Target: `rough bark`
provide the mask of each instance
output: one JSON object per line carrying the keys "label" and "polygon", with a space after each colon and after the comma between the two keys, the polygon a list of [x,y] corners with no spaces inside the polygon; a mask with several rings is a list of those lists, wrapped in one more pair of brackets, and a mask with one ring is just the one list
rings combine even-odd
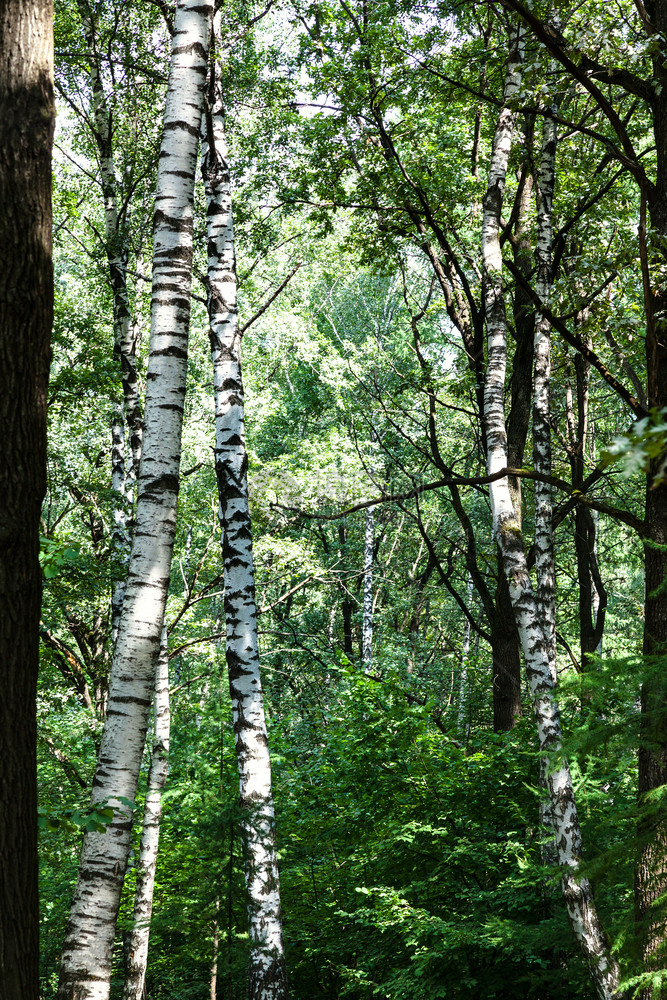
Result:
{"label": "rough bark", "polygon": [[194,180],[213,1],[181,0],[177,6],[155,203],[151,337],[147,381],[144,447],[138,486],[136,524],[126,592],[112,666],[107,713],[91,800],[94,805],[108,801],[116,813],[105,833],[86,833],[75,894],[64,945],[58,1000],[105,1000],[109,993],[112,948],[121,889],[130,845],[131,814],[123,799],[134,801],[145,739],[168,588],[174,536],[189,327],[192,248],[192,211]]}
{"label": "rough bark", "polygon": [[38,1000],[38,943],[36,768],[36,727],[35,708],[42,573],[39,564],[39,518],[46,485],[46,403],[53,304],[51,237],[51,151],[54,121],[52,11],[51,0],[7,0],[0,8],[0,413],[3,429],[0,446],[0,827],[0,996],[5,1000]]}
{"label": "rough bark", "polygon": [[211,351],[213,364],[216,435],[215,458],[225,577],[226,655],[233,712],[242,812],[242,832],[249,925],[249,1000],[285,1000],[288,993],[283,943],[270,760],[264,712],[257,637],[257,618],[245,441],[244,406],[231,193],[221,101],[216,89],[212,63],[202,167],[206,190],[208,243],[208,302]]}
{"label": "rough bark", "polygon": [[162,811],[162,796],[169,770],[170,719],[168,648],[166,627],[163,627],[155,681],[154,706],[154,738],[144,806],[142,833],[138,863],[132,928],[129,936],[124,1000],[142,1000],[145,994],[145,981],[152,910]]}
{"label": "rough bark", "polygon": [[[536,718],[540,750],[549,763],[546,775],[558,852],[558,860],[563,872],[563,891],[571,926],[586,958],[598,996],[607,1000],[617,996],[619,971],[612,957],[595,908],[588,880],[579,873],[582,854],[581,837],[569,767],[562,757],[562,736],[552,677],[548,644],[529,576],[522,531],[513,503],[508,480],[504,478],[490,484],[490,497],[495,538],[501,549],[510,595],[521,640]],[[507,437],[504,408],[504,396],[507,362],[507,329],[502,279],[502,257],[500,243],[500,221],[514,122],[511,104],[521,85],[522,33],[518,30],[514,36],[507,74],[504,97],[493,142],[488,185],[483,204],[482,246],[485,314],[487,329],[488,360],[484,392],[488,473],[493,474],[507,466]]]}

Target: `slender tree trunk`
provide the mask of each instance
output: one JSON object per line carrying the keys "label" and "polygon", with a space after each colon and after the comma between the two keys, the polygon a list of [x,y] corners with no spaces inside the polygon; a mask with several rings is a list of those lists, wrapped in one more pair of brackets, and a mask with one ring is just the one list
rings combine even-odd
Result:
{"label": "slender tree trunk", "polygon": [[[343,635],[344,651],[351,663],[354,656],[352,626],[352,616],[354,608],[354,603],[350,597],[344,582],[342,585],[344,595],[341,607],[343,622]],[[338,527],[339,553],[339,559],[345,559],[347,547],[347,530],[344,523],[339,523]]]}
{"label": "slender tree trunk", "polygon": [[212,61],[202,169],[206,188],[208,237],[208,298],[215,401],[216,436],[215,455],[223,545],[227,641],[226,650],[238,761],[250,946],[249,967],[249,1000],[285,1000],[288,994],[282,932],[271,772],[259,663],[251,523],[248,496],[243,387],[240,360],[241,338],[238,322],[234,241],[230,185],[221,101],[215,83]]}
{"label": "slender tree trunk", "polygon": [[[609,953],[609,947],[595,908],[588,880],[579,873],[581,861],[581,837],[569,767],[562,759],[562,738],[558,708],[555,700],[548,642],[540,620],[538,605],[530,582],[522,532],[513,504],[508,481],[506,477],[489,485],[495,537],[501,549],[512,602],[524,654],[537,723],[540,750],[550,762],[547,777],[559,862],[563,872],[563,891],[571,926],[585,955],[598,996],[603,1000],[610,1000],[617,995],[619,976],[618,966]],[[488,358],[485,385],[485,409],[488,473],[492,474],[507,466],[507,439],[504,408],[504,394],[507,363],[507,332],[502,280],[502,256],[500,242],[500,219],[514,122],[511,102],[520,89],[523,38],[520,30],[514,33],[503,102],[493,143],[488,186],[483,205],[482,251],[484,274],[484,300],[487,330]]]}
{"label": "slender tree trunk", "polygon": [[[577,565],[581,668],[585,671],[589,668],[591,654],[595,653],[599,645],[604,628],[607,600],[607,595],[599,572],[596,547],[596,520],[590,509],[583,504],[577,504],[574,514],[575,529],[574,540]],[[566,396],[569,455],[573,487],[581,490],[586,474],[585,461],[588,437],[589,381],[590,364],[582,355],[576,355],[574,361],[576,392],[576,417],[572,393],[569,388]],[[585,317],[585,311],[577,314],[577,322],[581,323]]]}
{"label": "slender tree trunk", "polygon": [[169,581],[174,536],[190,310],[193,186],[204,89],[213,0],[179,0],[176,15],[155,205],[151,342],[147,382],[144,446],[139,480],[135,532],[123,610],[112,665],[107,714],[93,788],[92,803],[110,802],[116,813],[106,832],[85,835],[79,874],[64,945],[58,1000],[107,1000],[115,926],[130,842],[131,811],[123,801],[135,798],[153,690]]}
{"label": "slender tree trunk", "polygon": [[[535,481],[535,561],[537,581],[535,599],[540,621],[542,622],[549,659],[552,685],[556,684],[555,590],[555,562],[553,532],[553,489],[550,483]],[[548,318],[540,310],[536,317],[534,341],[533,459],[535,471],[549,477],[552,473],[550,388],[551,374],[551,328]],[[555,175],[556,127],[554,121],[545,117],[539,170],[537,182],[537,244],[536,248],[537,276],[536,290],[541,302],[548,304],[551,296],[553,236],[551,215]]]}
{"label": "slender tree trunk", "polygon": [[[665,968],[665,894],[667,890],[667,823],[664,818],[664,810],[651,805],[639,821],[638,834],[640,849],[635,876],[635,912],[646,969]],[[647,479],[645,517],[645,610],[643,652],[648,657],[664,656],[667,648],[667,487],[665,483],[653,488],[658,463],[656,459],[651,465]],[[665,679],[664,662],[658,667],[654,660],[649,676],[642,686],[638,793],[640,810],[646,806],[646,795],[653,790],[667,784],[667,683]],[[661,319],[660,343],[656,345],[653,371],[657,376],[652,392],[649,385],[649,406],[667,407],[667,322]],[[649,990],[642,994],[642,1000],[662,998],[663,993]],[[667,306],[666,293],[663,311]]]}
{"label": "slender tree trunk", "polygon": [[[535,597],[537,612],[542,623],[549,664],[550,682],[554,690],[557,682],[555,616],[555,560],[553,530],[553,490],[549,483],[535,481],[535,560],[537,583]],[[557,129],[552,119],[545,118],[536,190],[537,210],[537,242],[536,249],[537,277],[536,290],[541,302],[548,304],[551,296],[553,240],[552,209],[555,174],[555,160]],[[538,311],[535,320],[534,340],[533,461],[535,471],[548,476],[552,473],[550,388],[551,372],[551,325],[542,311]],[[540,824],[543,841],[541,850],[543,863],[553,867],[559,861],[554,835],[554,821],[548,789],[548,761],[543,756],[540,760]]]}
{"label": "slender tree trunk", "polygon": [[53,16],[51,0],[8,0],[0,6],[0,411],[3,429],[0,447],[0,863],[0,996],[5,1000],[37,1000],[39,963],[37,871],[36,720],[35,714],[40,612],[42,584],[39,562],[39,519],[46,486],[46,404],[53,308],[53,280],[51,250],[51,152],[55,111],[53,99]]}
{"label": "slender tree trunk", "polygon": [[217,994],[219,954],[219,929],[220,907],[220,898],[218,894],[215,901],[215,914],[213,928],[213,950],[210,973],[210,1000],[217,1000]]}
{"label": "slender tree trunk", "polygon": [[364,551],[364,578],[363,601],[362,646],[362,662],[363,668],[366,673],[370,672],[372,664],[373,610],[373,564],[374,542],[374,531],[375,515],[372,507],[367,507],[365,515]]}
{"label": "slender tree trunk", "polygon": [[[667,405],[667,282],[664,277],[667,218],[667,68],[660,52],[653,59],[655,100],[652,105],[657,164],[655,188],[642,194],[639,239],[643,263],[646,316],[646,394],[649,407],[661,409]],[[667,891],[667,826],[663,810],[640,819],[638,830],[640,849],[635,878],[635,910],[644,958],[648,969],[665,968],[665,895]],[[658,463],[656,458],[648,469],[645,509],[645,609],[643,651],[646,656],[664,656],[667,650],[667,482],[652,486]],[[645,805],[647,793],[667,783],[667,683],[663,665],[643,683],[641,695],[642,722],[640,739],[638,792],[640,808]],[[651,20],[658,37],[667,32],[667,0],[656,0],[649,8]],[[650,222],[655,235],[652,247],[647,237],[646,199],[650,210]],[[648,273],[650,263],[656,264],[652,275]],[[649,989],[643,996],[657,998]],[[658,289],[652,292],[653,281]]]}
{"label": "slender tree trunk", "polygon": [[137,873],[133,920],[129,941],[124,1000],[141,1000],[145,993],[145,981],[152,910],[162,811],[162,796],[169,769],[170,717],[168,646],[166,626],[163,626],[160,649],[156,672],[154,702],[154,740],[145,800],[141,842]]}
{"label": "slender tree trunk", "polygon": [[[457,734],[459,741],[466,742],[468,736],[469,726],[467,721],[468,709],[468,667],[470,651],[471,624],[470,619],[466,618],[465,622],[459,682],[459,697],[457,727]],[[468,572],[466,607],[471,608],[474,589],[472,575]]]}

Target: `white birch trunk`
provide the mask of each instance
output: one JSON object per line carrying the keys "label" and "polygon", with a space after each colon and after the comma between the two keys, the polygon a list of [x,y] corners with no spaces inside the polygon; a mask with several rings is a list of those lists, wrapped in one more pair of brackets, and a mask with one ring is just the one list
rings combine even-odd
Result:
{"label": "white birch trunk", "polygon": [[373,562],[374,540],[374,511],[373,507],[367,507],[365,515],[364,555],[364,581],[363,604],[362,641],[362,665],[365,672],[369,674],[372,664],[373,610]]}
{"label": "white birch trunk", "polygon": [[[553,488],[549,483],[535,481],[535,558],[537,585],[535,597],[549,655],[552,684],[556,683],[555,593],[555,563],[553,533]],[[537,243],[536,250],[537,272],[536,290],[541,302],[548,306],[550,297],[553,241],[552,208],[555,174],[556,126],[552,119],[545,118],[539,170],[536,189],[537,201]],[[534,347],[533,454],[535,472],[552,475],[551,447],[550,382],[551,376],[551,329],[549,320],[539,309],[536,315]]]}
{"label": "white birch trunk", "polygon": [[123,1000],[142,1000],[145,994],[145,981],[160,829],[162,813],[162,795],[169,771],[170,714],[167,626],[163,626],[155,682],[154,707],[154,739],[144,807],[142,834],[138,864],[132,929],[130,933]]}
{"label": "white birch trunk", "polygon": [[[466,617],[464,628],[464,635],[459,682],[459,699],[457,725],[457,734],[459,741],[463,742],[467,739],[468,731],[466,720],[468,705],[468,666],[470,651],[470,644],[471,626],[470,619]],[[466,607],[471,608],[473,593],[473,582],[472,575],[468,572]]]}
{"label": "white birch trunk", "polygon": [[85,834],[80,868],[63,950],[58,1000],[107,1000],[115,926],[130,843],[131,811],[121,800],[135,800],[152,695],[169,581],[174,535],[187,359],[192,251],[192,210],[194,179],[213,4],[213,0],[180,0],[177,8],[158,173],[154,223],[154,246],[150,353],[147,380],[144,444],[138,487],[136,523],[125,598],[111,672],[107,714],[93,787],[91,804],[110,803],[116,814],[105,832]]}
{"label": "white birch trunk", "polygon": [[[555,561],[553,535],[553,498],[551,484],[535,481],[535,558],[537,583],[535,597],[539,618],[542,623],[548,655],[551,684],[555,688],[557,682],[555,620]],[[553,240],[552,215],[557,131],[554,121],[545,117],[540,162],[536,188],[537,206],[537,243],[536,250],[537,272],[536,291],[541,301],[547,305],[550,300]],[[533,451],[534,471],[547,475],[551,474],[550,378],[551,374],[551,329],[549,321],[541,310],[536,315],[534,349]],[[548,791],[548,761],[543,757],[540,761],[540,823],[542,831],[542,859],[544,864],[554,866],[559,862],[554,835],[552,808]]]}
{"label": "white birch trunk", "polygon": [[210,335],[214,380],[216,437],[215,457],[220,506],[225,581],[226,649],[243,814],[242,829],[249,922],[249,1000],[285,1000],[288,994],[283,944],[270,761],[260,675],[251,528],[248,495],[241,360],[241,336],[239,330],[231,192],[221,103],[212,82],[209,90],[210,104],[206,119],[202,169],[206,189],[208,236],[208,288]]}
{"label": "white birch trunk", "polygon": [[[562,735],[552,673],[549,646],[528,571],[522,532],[513,505],[507,477],[490,484],[490,497],[495,537],[500,548],[526,664],[526,669],[536,717],[540,751],[549,761],[546,777],[551,802],[559,865],[563,873],[563,891],[571,926],[583,950],[598,996],[603,1000],[618,997],[619,969],[609,952],[608,943],[597,914],[588,880],[579,873],[582,855],[581,836],[569,767],[562,757]],[[507,333],[502,281],[502,258],[499,235],[501,213],[514,121],[511,103],[520,90],[523,40],[520,30],[515,36],[507,74],[504,98],[493,143],[488,186],[483,205],[482,250],[484,273],[484,301],[487,330],[488,358],[484,394],[484,406],[487,440],[487,471],[492,475],[507,466],[507,443],[504,408],[504,393],[507,359]]]}

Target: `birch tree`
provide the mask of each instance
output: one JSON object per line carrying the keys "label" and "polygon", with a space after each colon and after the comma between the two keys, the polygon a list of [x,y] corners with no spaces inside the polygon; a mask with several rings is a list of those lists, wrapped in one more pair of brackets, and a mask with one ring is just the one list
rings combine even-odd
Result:
{"label": "birch tree", "polygon": [[[506,0],[507,6],[517,14],[563,69],[590,97],[613,134],[614,157],[636,182],[639,191],[638,262],[643,288],[645,319],[644,358],[646,384],[632,387],[636,395],[616,380],[614,388],[638,418],[650,411],[663,413],[667,404],[667,284],[664,275],[667,228],[667,103],[665,64],[658,42],[667,28],[667,0],[637,3],[629,15],[640,63],[625,59],[625,65],[608,65],[587,54],[575,32],[575,44],[565,38],[559,26],[542,20],[520,0]],[[667,828],[663,817],[650,809],[650,792],[667,784],[667,721],[665,684],[661,672],[654,672],[643,682],[641,694],[642,730],[639,752],[640,847],[635,878],[635,913],[647,970],[661,968],[665,941],[665,920],[659,909],[667,888]],[[637,526],[644,543],[645,597],[643,652],[647,656],[663,655],[667,646],[667,483],[660,473],[661,457],[653,457],[647,464],[644,518]],[[619,112],[618,91],[633,102],[633,116],[642,108],[655,143],[655,174],[650,176],[628,126],[629,118]],[[597,624],[589,629],[590,639],[586,653],[591,651],[599,639]],[[645,997],[652,996],[652,984],[643,992]],[[585,616],[592,617],[589,605]]]}
{"label": "birch tree", "polygon": [[0,357],[0,412],[3,424],[0,451],[0,799],[0,995],[5,1000],[38,1000],[39,932],[37,880],[36,697],[40,608],[42,587],[39,560],[40,510],[46,487],[46,409],[53,302],[51,215],[51,153],[55,112],[53,97],[53,14],[51,0],[9,0],[0,7]]}
{"label": "birch tree", "polygon": [[[557,681],[556,654],[555,558],[553,532],[553,489],[548,481],[535,481],[535,555],[536,579],[535,600],[538,619],[542,625],[549,666],[550,684],[555,688]],[[537,266],[536,290],[541,302],[548,307],[551,293],[553,245],[552,209],[554,188],[557,129],[553,118],[545,117],[543,125],[543,133],[536,187],[537,213],[537,242],[535,254]],[[551,442],[551,326],[543,308],[535,316],[533,402],[533,461],[535,472],[549,477],[552,471]],[[540,760],[540,823],[542,830],[542,859],[545,864],[555,865],[558,859],[554,837],[552,809],[548,791],[548,760],[543,756]]]}
{"label": "birch tree", "polygon": [[362,649],[362,665],[366,673],[370,672],[372,665],[373,613],[373,570],[375,515],[373,507],[367,507],[365,515],[364,548],[363,593]]}
{"label": "birch tree", "polygon": [[166,626],[163,626],[155,680],[153,745],[144,806],[141,841],[138,863],[132,929],[129,936],[124,1000],[141,1000],[145,995],[145,982],[156,871],[162,810],[162,796],[168,774],[169,763],[170,721],[168,643]]}
{"label": "birch tree", "polygon": [[64,944],[58,1000],[104,1000],[108,996],[115,925],[130,844],[131,812],[127,804],[135,798],[153,689],[169,579],[174,536],[190,310],[193,187],[213,3],[181,0],[176,11],[155,206],[150,356],[148,364],[144,448],[138,485],[136,525],[122,615],[112,665],[107,714],[93,787],[92,804],[110,803],[115,815],[105,832],[85,834],[78,880]]}
{"label": "birch tree", "polygon": [[[548,762],[546,777],[559,862],[563,874],[562,887],[571,927],[581,946],[600,1000],[618,998],[619,970],[598,917],[588,879],[579,872],[582,856],[581,836],[569,766],[563,757],[561,726],[555,695],[549,639],[540,619],[540,610],[530,581],[522,532],[511,497],[508,479],[505,475],[489,485],[495,538],[500,548],[526,665],[537,725],[540,750]],[[507,362],[507,331],[502,275],[502,256],[500,240],[500,222],[514,123],[513,103],[521,89],[524,29],[514,30],[501,110],[493,141],[487,190],[483,200],[482,252],[488,357],[484,391],[488,475],[494,475],[507,467],[507,439],[504,409],[504,392]],[[539,380],[544,381],[546,367],[541,364]],[[549,533],[545,512],[545,533]],[[540,547],[545,552],[544,538]],[[546,575],[546,563],[541,572]]]}
{"label": "birch tree", "polygon": [[274,811],[271,784],[271,768],[264,711],[257,637],[257,615],[247,475],[243,384],[241,369],[241,334],[238,321],[236,268],[230,181],[221,97],[216,86],[214,63],[212,59],[201,166],[206,188],[208,244],[208,302],[216,429],[215,460],[223,550],[225,590],[226,652],[239,774],[246,889],[248,905],[250,951],[249,964],[249,1000],[285,1000],[288,993],[283,944]]}

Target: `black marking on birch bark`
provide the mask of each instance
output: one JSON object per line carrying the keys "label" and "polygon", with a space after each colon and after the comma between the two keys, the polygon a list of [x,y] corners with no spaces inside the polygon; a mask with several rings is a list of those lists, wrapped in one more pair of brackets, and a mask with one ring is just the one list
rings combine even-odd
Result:
{"label": "black marking on birch bark", "polygon": [[[173,132],[183,131],[188,133],[189,135],[199,137],[200,130],[198,126],[194,126],[180,120],[168,123],[165,123],[164,130],[167,132],[175,131]],[[171,158],[174,153],[170,150],[165,150],[160,152],[160,157],[166,159]],[[188,176],[190,175],[184,174],[181,176]],[[176,173],[172,171],[171,173]]]}
{"label": "black marking on birch bark", "polygon": [[[141,498],[151,495],[155,496],[159,494],[169,493],[178,494],[179,484],[179,479],[177,475],[165,473],[141,485]],[[150,533],[146,532],[147,537],[150,537]],[[159,642],[159,639],[155,641]]]}
{"label": "black marking on birch bark", "polygon": [[[185,217],[179,216],[170,216],[160,207],[158,202],[154,213],[153,220],[154,227],[176,233],[187,232],[192,226],[192,221],[190,216]],[[155,252],[158,256],[161,254],[173,254],[175,260],[182,260],[185,253],[190,257],[192,251],[185,247],[171,247],[167,248],[158,246]]]}
{"label": "black marking on birch bark", "polygon": [[151,352],[151,357],[175,357],[183,360],[187,360],[188,356],[187,350],[176,345],[172,345],[163,349],[156,349]]}
{"label": "black marking on birch bark", "polygon": [[[96,865],[95,870],[82,869],[79,874],[79,879],[83,884],[90,883],[108,882],[113,884],[122,883],[124,875],[124,869],[122,872],[119,866],[117,871],[114,867],[108,871]],[[87,975],[88,978],[94,981],[101,981],[101,979],[97,980],[94,975]]]}
{"label": "black marking on birch bark", "polygon": [[[123,696],[115,695],[113,698],[113,705],[120,705],[135,704],[144,707],[149,707],[153,700],[149,698],[142,698],[134,696]],[[117,710],[113,707],[111,707],[107,709],[107,714],[118,714]]]}
{"label": "black marking on birch bark", "polygon": [[166,170],[165,173],[172,177],[176,177],[182,179],[187,180],[189,176],[189,172],[181,170]]}

